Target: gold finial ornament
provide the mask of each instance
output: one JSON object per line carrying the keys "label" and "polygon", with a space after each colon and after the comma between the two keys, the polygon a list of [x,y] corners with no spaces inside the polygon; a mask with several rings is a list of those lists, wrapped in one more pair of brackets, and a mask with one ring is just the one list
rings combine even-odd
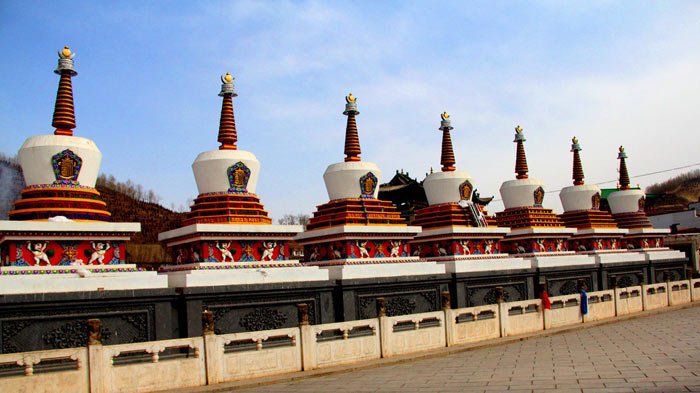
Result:
{"label": "gold finial ornament", "polygon": [[346,97],[346,102],[349,103],[355,103],[356,101],[356,97],[351,93],[349,93]]}
{"label": "gold finial ornament", "polygon": [[572,143],[574,144],[578,144],[578,142],[579,142],[577,137],[575,135],[572,139]]}
{"label": "gold finial ornament", "polygon": [[619,153],[624,153],[625,151],[623,146],[621,145],[619,148]]}
{"label": "gold finial ornament", "polygon": [[446,111],[441,114],[442,121],[443,120],[447,120],[451,117],[450,116]]}
{"label": "gold finial ornament", "polygon": [[72,52],[68,46],[64,46],[64,47],[62,50],[58,51],[58,55],[60,59],[71,59],[73,58],[75,54]]}
{"label": "gold finial ornament", "polygon": [[224,77],[224,79],[227,83],[231,83],[233,80],[233,78],[229,71],[228,71]]}
{"label": "gold finial ornament", "polygon": [[515,128],[516,133],[521,134],[523,131],[522,127],[519,125],[518,124]]}

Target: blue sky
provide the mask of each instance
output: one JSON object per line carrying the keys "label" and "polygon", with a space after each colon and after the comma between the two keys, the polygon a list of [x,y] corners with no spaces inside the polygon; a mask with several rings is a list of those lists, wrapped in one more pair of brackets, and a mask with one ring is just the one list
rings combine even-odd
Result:
{"label": "blue sky", "polygon": [[[181,206],[198,194],[190,166],[199,152],[215,149],[220,107],[219,76],[229,70],[235,76],[238,95],[234,102],[240,148],[254,152],[263,165],[257,192],[272,216],[311,211],[328,200],[321,176],[327,165],[343,160],[344,97],[349,91],[358,97],[358,122],[363,160],[378,163],[387,182],[398,168],[421,180],[431,167],[439,169],[440,149],[439,114],[446,109],[452,116],[457,167],[471,172],[482,195],[497,195],[501,182],[514,178],[513,126],[521,123],[527,136],[526,148],[531,175],[544,181],[547,191],[571,185],[570,139],[574,134],[580,138],[586,181],[594,183],[616,178],[618,145],[626,145],[631,175],[700,162],[697,139],[700,91],[700,2],[535,1],[431,2],[265,2],[259,1],[185,2],[61,2],[4,1],[0,3],[0,75],[0,152],[13,155],[28,136],[49,133],[58,77],[53,74],[57,50],[68,44],[76,53],[77,77],[73,80],[77,120],[76,134],[94,139],[104,154],[102,171],[123,180],[130,179],[156,191],[167,205]],[[547,194],[545,205],[561,211],[557,193]],[[644,186],[676,173],[631,180]],[[502,209],[496,201],[490,210]]]}

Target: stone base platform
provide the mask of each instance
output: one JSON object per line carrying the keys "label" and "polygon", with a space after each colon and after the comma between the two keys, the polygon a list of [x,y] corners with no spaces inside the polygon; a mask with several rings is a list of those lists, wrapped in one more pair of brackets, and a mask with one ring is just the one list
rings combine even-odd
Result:
{"label": "stone base platform", "polygon": [[407,258],[389,259],[347,259],[321,262],[316,264],[310,263],[306,263],[307,266],[317,266],[328,272],[329,278],[333,280],[364,279],[369,279],[381,277],[417,276],[426,275],[445,274],[445,267],[435,262],[426,261],[422,261],[415,257],[405,257]]}
{"label": "stone base platform", "polygon": [[91,291],[151,289],[168,288],[168,278],[151,271],[139,271],[134,264],[120,264],[118,265],[78,265],[56,266],[35,266],[31,267],[17,266],[10,266],[0,267],[0,295]]}
{"label": "stone base platform", "polygon": [[238,263],[205,263],[207,262],[181,265],[172,265],[163,267],[160,272],[167,277],[169,287],[176,288],[228,285],[263,284],[293,282],[326,281],[330,278],[328,272],[315,266],[304,266],[295,260],[286,260],[273,263],[252,262]]}

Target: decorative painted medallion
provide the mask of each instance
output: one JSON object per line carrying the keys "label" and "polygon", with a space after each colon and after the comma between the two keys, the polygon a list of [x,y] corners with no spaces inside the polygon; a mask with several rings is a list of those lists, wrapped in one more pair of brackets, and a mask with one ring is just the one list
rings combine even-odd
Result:
{"label": "decorative painted medallion", "polygon": [[595,210],[599,210],[600,208],[600,204],[601,196],[599,192],[594,193],[591,198],[592,205],[592,209]]}
{"label": "decorative painted medallion", "polygon": [[239,161],[227,169],[227,173],[230,186],[228,192],[233,193],[247,193],[247,185],[251,174],[250,170],[244,163]]}
{"label": "decorative painted medallion", "polygon": [[467,180],[460,184],[459,189],[460,199],[463,200],[470,201],[473,188],[472,184]]}
{"label": "decorative painted medallion", "polygon": [[372,172],[368,172],[368,173],[362,176],[359,181],[361,189],[361,193],[360,198],[374,198],[375,191],[378,184],[378,180],[376,176]]}
{"label": "decorative painted medallion", "polygon": [[645,207],[645,196],[642,196],[638,201],[638,211],[644,211]]}
{"label": "decorative painted medallion", "polygon": [[82,166],[82,159],[72,151],[69,148],[52,157],[52,164],[55,180],[54,184],[79,184],[77,180]]}
{"label": "decorative painted medallion", "polygon": [[534,198],[534,206],[537,207],[542,207],[543,200],[545,193],[544,189],[542,187],[538,187],[534,192],[533,194]]}

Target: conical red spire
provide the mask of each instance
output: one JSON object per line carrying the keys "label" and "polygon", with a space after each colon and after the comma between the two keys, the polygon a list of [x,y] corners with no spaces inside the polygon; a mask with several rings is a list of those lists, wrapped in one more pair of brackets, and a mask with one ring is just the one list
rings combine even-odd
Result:
{"label": "conical red spire", "polygon": [[218,140],[221,144],[219,148],[221,150],[236,150],[237,134],[232,99],[233,97],[237,96],[233,84],[234,79],[228,71],[227,74],[221,77],[222,87],[219,96],[223,97],[218,138]]}
{"label": "conical red spire", "polygon": [[442,119],[440,128],[443,132],[442,143],[442,150],[441,159],[442,171],[445,172],[456,171],[456,164],[450,132],[453,128],[449,119],[449,115],[446,111],[441,114]]}
{"label": "conical red spire", "polygon": [[584,185],[584,174],[580,157],[579,151],[582,150],[580,146],[576,137],[572,137],[572,145],[571,150],[574,154],[573,159],[573,175],[574,185]]}
{"label": "conical red spire", "polygon": [[66,45],[59,53],[59,64],[57,68],[54,72],[60,75],[60,80],[55,103],[55,107],[53,115],[52,126],[56,128],[54,135],[60,135],[73,136],[73,129],[76,125],[71,77],[77,75],[73,65],[73,60],[74,55]]}
{"label": "conical red spire", "polygon": [[618,159],[620,160],[619,177],[619,190],[626,190],[630,189],[630,180],[626,164],[626,160],[627,156],[623,146],[619,147]]}
{"label": "conical red spire", "polygon": [[356,98],[350,93],[346,98],[346,110],[342,113],[348,116],[346,129],[344,153],[346,155],[345,160],[346,162],[351,161],[361,161],[359,156],[361,152],[358,132],[355,117],[358,113],[356,103]]}
{"label": "conical red spire", "polygon": [[528,179],[528,168],[527,163],[526,156],[523,143],[526,140],[524,136],[522,128],[518,125],[515,129],[516,133],[514,142],[517,143],[515,171],[517,175],[516,174],[516,179]]}

